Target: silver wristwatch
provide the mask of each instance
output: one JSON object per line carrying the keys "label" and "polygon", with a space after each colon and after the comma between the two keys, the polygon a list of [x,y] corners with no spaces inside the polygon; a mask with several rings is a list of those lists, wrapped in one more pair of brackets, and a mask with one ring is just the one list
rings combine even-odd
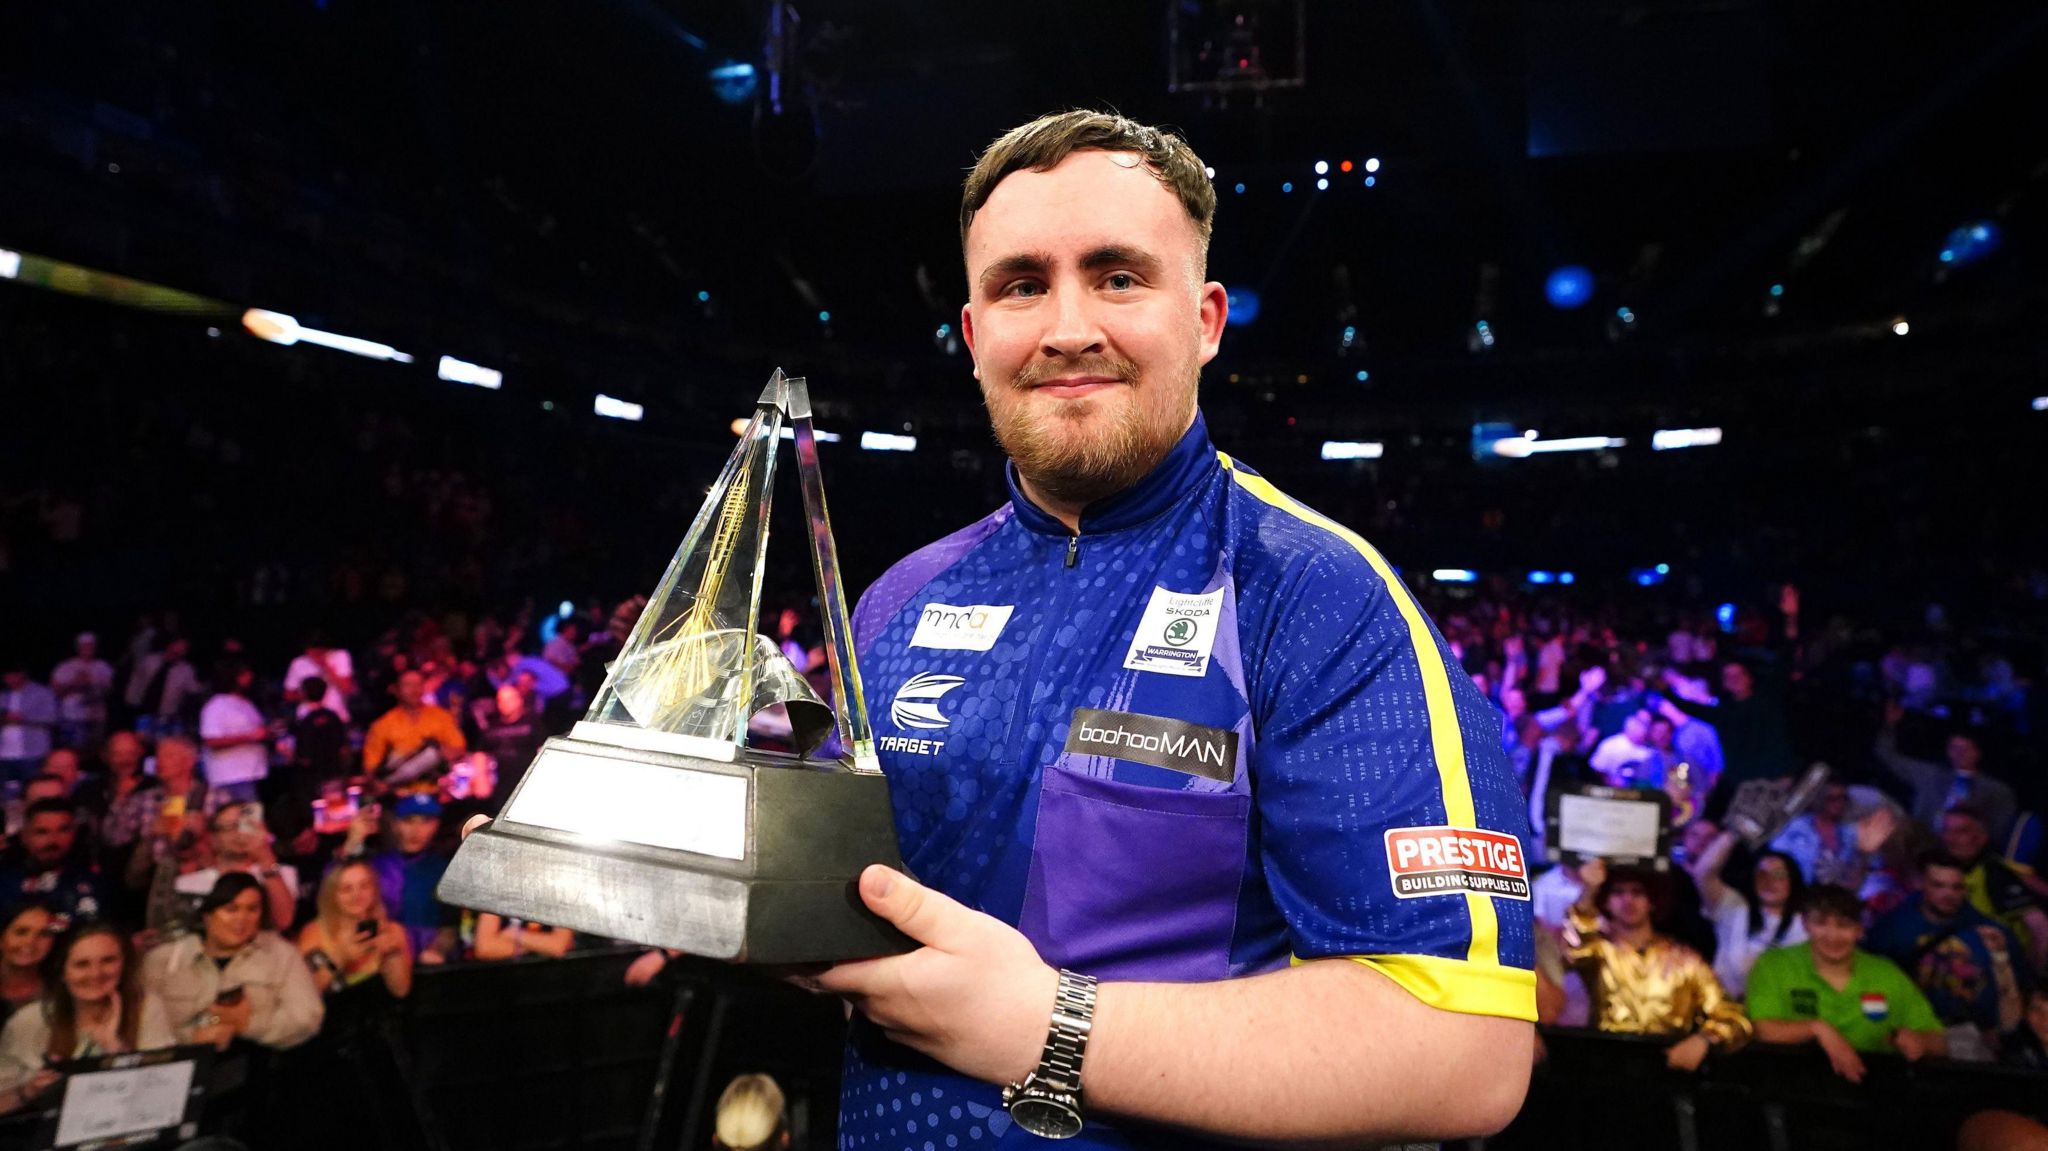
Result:
{"label": "silver wristwatch", "polygon": [[1012,1120],[1026,1132],[1048,1139],[1072,1138],[1082,1130],[1081,1070],[1094,1015],[1097,979],[1063,969],[1058,972],[1057,989],[1047,1041],[1038,1067],[1021,1081],[1005,1087],[1001,1098]]}

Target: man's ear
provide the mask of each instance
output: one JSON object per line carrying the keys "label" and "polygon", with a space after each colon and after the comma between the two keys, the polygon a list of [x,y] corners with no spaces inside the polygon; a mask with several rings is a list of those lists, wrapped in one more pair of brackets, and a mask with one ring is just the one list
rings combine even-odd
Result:
{"label": "man's ear", "polygon": [[973,375],[978,381],[981,376],[978,358],[975,352],[975,343],[976,337],[974,331],[971,304],[963,304],[961,309],[960,326],[963,339],[973,363]]}

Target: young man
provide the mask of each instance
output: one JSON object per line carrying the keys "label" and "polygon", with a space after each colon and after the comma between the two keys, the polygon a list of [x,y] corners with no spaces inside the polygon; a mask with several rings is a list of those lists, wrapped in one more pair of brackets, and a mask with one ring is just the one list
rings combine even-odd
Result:
{"label": "young man", "polygon": [[1610,869],[1598,858],[1580,867],[1586,891],[1570,911],[1563,933],[1565,961],[1580,971],[1591,998],[1591,1017],[1598,1030],[1617,1033],[1679,1036],[1666,1051],[1666,1063],[1676,1070],[1695,1071],[1711,1050],[1732,1051],[1750,1039],[1751,1026],[1740,1005],[1727,995],[1707,962],[1696,951],[1655,931],[1658,901],[1653,892],[1664,878],[1641,868]]}
{"label": "young man", "polygon": [[[1201,162],[1179,138],[1116,116],[1074,111],[1010,131],[983,155],[966,182],[960,223],[970,297],[960,319],[996,434],[1010,458],[1010,502],[990,516],[897,564],[864,596],[853,624],[907,864],[924,882],[872,867],[860,884],[867,904],[925,946],[908,954],[836,966],[814,981],[859,1008],[843,1079],[841,1141],[950,1146],[1016,1126],[1106,1149],[1144,1141],[1367,1144],[1491,1133],[1516,1114],[1527,1086],[1535,1012],[1523,801],[1498,740],[1498,720],[1385,559],[1367,543],[1212,446],[1196,404],[1197,379],[1223,336],[1228,294],[1203,273],[1215,197]],[[892,727],[884,699],[919,702]]]}
{"label": "young man", "polygon": [[[460,912],[436,899],[435,890],[448,865],[449,856],[438,843],[442,811],[439,801],[430,793],[412,793],[397,800],[389,848],[370,856],[387,910],[403,928],[420,963],[440,964],[457,955],[457,927]],[[339,855],[344,859],[363,854],[380,817],[376,805],[366,805],[351,828]]]}
{"label": "young man", "polygon": [[1919,897],[1898,907],[1878,921],[1869,932],[1870,951],[1893,961],[1914,978],[1940,1019],[1953,1028],[1975,1028],[1976,1036],[1951,1031],[1951,1048],[1967,1044],[1951,1056],[1990,1058],[1997,1034],[2015,1028],[2022,1018],[2025,989],[2032,983],[2033,972],[2010,929],[1970,905],[1964,864],[1943,849],[1924,852],[1919,862],[1921,888]]}
{"label": "young man", "polygon": [[1836,1072],[1852,1082],[1861,1082],[1866,1070],[1859,1053],[1896,1053],[1910,1060],[1947,1053],[1942,1025],[1918,987],[1892,962],[1858,948],[1862,936],[1861,905],[1854,892],[1828,884],[1808,890],[1803,918],[1810,942],[1769,951],[1759,957],[1749,976],[1747,1006],[1760,1041],[1786,1044],[1817,1043]]}

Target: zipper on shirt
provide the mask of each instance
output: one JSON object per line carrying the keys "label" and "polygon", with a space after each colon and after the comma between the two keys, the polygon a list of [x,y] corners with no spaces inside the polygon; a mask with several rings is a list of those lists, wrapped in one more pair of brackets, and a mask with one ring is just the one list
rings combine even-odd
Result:
{"label": "zipper on shirt", "polygon": [[1078,558],[1079,538],[1077,534],[1069,537],[1065,557],[1064,566],[1069,569],[1076,567]]}

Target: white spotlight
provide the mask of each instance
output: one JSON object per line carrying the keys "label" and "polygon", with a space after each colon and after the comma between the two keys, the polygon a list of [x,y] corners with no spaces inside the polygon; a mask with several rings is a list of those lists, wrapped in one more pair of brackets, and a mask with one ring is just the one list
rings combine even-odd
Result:
{"label": "white spotlight", "polygon": [[1653,434],[1651,449],[1659,451],[1718,445],[1722,440],[1722,430],[1716,426],[1708,428],[1672,429],[1657,430]]}
{"label": "white spotlight", "polygon": [[484,367],[445,354],[439,358],[437,373],[442,380],[496,390],[502,388],[502,372]]}
{"label": "white spotlight", "polygon": [[1338,441],[1326,441],[1321,444],[1320,458],[1326,461],[1341,460],[1369,460],[1383,458],[1384,446],[1382,442]]}
{"label": "white spotlight", "polygon": [[644,405],[621,400],[604,394],[596,394],[592,410],[599,416],[630,421],[640,421],[644,417]]}
{"label": "white spotlight", "polygon": [[915,451],[918,442],[914,435],[895,434],[869,431],[861,434],[860,447],[865,450],[906,452]]}

